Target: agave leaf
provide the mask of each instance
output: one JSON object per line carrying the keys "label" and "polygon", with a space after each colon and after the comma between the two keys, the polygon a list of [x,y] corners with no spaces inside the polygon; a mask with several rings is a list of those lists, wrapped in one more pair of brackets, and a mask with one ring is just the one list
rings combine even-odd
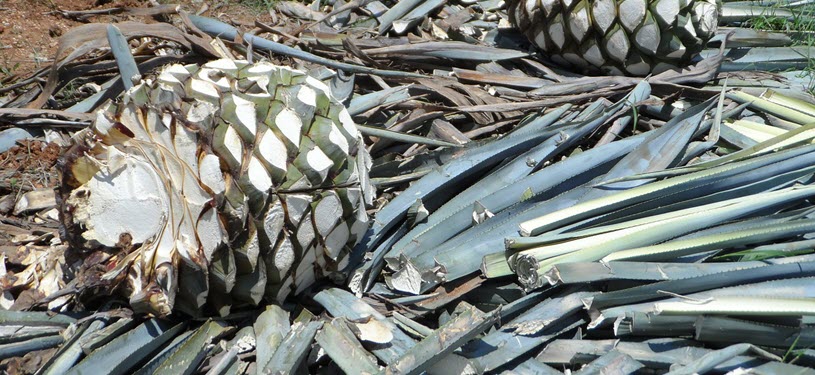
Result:
{"label": "agave leaf", "polygon": [[[625,236],[633,229],[649,227],[670,220],[680,219],[686,215],[702,213],[709,210],[725,207],[739,200],[736,198],[732,201],[718,201],[706,205],[692,206],[682,210],[678,210],[631,219],[588,228],[570,231],[575,226],[570,226],[564,231],[559,230],[534,237],[510,237],[505,240],[507,250],[533,250],[537,252],[547,251],[550,256],[561,255],[576,250],[606,242]],[[549,252],[550,248],[553,252]]]}
{"label": "agave leaf", "polygon": [[119,319],[96,332],[92,332],[87,335],[84,335],[79,339],[81,348],[85,354],[89,354],[93,351],[135,327],[137,323],[135,320],[128,318],[121,318]]}
{"label": "agave leaf", "polygon": [[[790,157],[789,161],[803,161],[797,156],[806,157],[814,148],[806,146],[761,157],[719,166],[639,186],[605,197],[586,201],[567,209],[561,210],[521,224],[522,235],[534,235],[593,216],[658,197],[665,197],[676,192],[706,185],[708,189],[712,187],[711,183],[728,181],[728,177],[735,176],[750,170],[758,169],[765,165],[781,162]],[[779,169],[775,174],[784,173]]]}
{"label": "agave leaf", "polygon": [[[666,302],[683,301],[705,301],[719,297],[777,297],[782,294],[784,298],[791,298],[806,299],[815,296],[812,291],[807,288],[813,280],[810,272],[792,272],[791,278],[785,276],[761,278],[768,275],[762,268],[754,270],[744,270],[758,274],[756,283],[743,274],[732,275],[733,271],[715,275],[716,277],[725,278],[731,276],[736,277],[736,281],[732,283],[723,283],[718,279],[713,279],[710,275],[697,278],[677,281],[681,287],[695,287],[689,290],[703,290],[698,292],[673,294],[670,289],[663,292],[658,289],[648,296],[640,295],[633,304],[620,304],[612,303],[613,307],[601,309],[599,315],[588,325],[589,329],[601,327],[622,317],[637,313],[654,314],[654,302],[637,302],[637,301],[661,299]],[[701,287],[695,283],[699,280],[714,281],[713,288]],[[593,301],[588,300],[583,302],[593,310]],[[641,286],[632,288],[641,292],[649,286]],[[742,285],[739,280],[743,278],[748,280]],[[609,292],[617,294],[623,291]],[[679,294],[682,297],[671,297]],[[722,284],[726,287],[716,287]]]}
{"label": "agave leaf", "polygon": [[[568,110],[570,106],[563,106],[541,117],[539,121],[528,124],[520,130],[512,133],[497,141],[462,150],[456,158],[441,166],[441,171],[436,172],[432,171],[406,191],[408,194],[401,194],[378,213],[378,218],[374,225],[371,236],[386,231],[395,225],[396,218],[401,217],[417,198],[427,202],[430,194],[472,174],[476,173],[495,163],[496,159],[502,159],[512,155],[516,155],[531,147],[539,141],[552,135],[552,130],[544,130],[556,121]],[[410,198],[398,199],[405,195],[410,195]]]}
{"label": "agave leaf", "polygon": [[[747,71],[764,71],[779,72],[784,71],[806,69],[808,57],[808,47],[804,46],[787,46],[785,47],[752,47],[740,49],[737,57],[723,61],[720,68],[720,72]],[[717,55],[719,51],[715,50],[704,50],[699,54],[704,58],[711,58]]]}
{"label": "agave leaf", "polygon": [[804,113],[769,101],[765,99],[756,97],[740,91],[735,91],[728,94],[729,98],[740,103],[749,103],[749,106],[758,110],[793,122],[800,125],[805,125],[815,123],[815,116],[811,116]]}
{"label": "agave leaf", "polygon": [[719,296],[703,301],[680,301],[658,302],[654,304],[655,313],[670,315],[680,314],[685,315],[690,314],[752,316],[790,316],[815,315],[815,301],[806,298],[760,297],[741,297]]}
{"label": "agave leaf", "polygon": [[263,368],[261,373],[284,374],[290,374],[296,372],[307,356],[312,343],[317,332],[323,326],[323,321],[313,321],[305,323],[296,323],[292,328],[288,335],[283,339],[269,362]]}
{"label": "agave leaf", "polygon": [[51,360],[43,366],[44,371],[40,372],[45,375],[52,375],[63,374],[67,372],[69,368],[73,366],[83,353],[81,345],[81,338],[89,335],[103,328],[107,323],[106,319],[95,319],[88,323],[84,328],[77,331]]}
{"label": "agave leaf", "polygon": [[474,307],[465,305],[462,312],[411,348],[398,359],[386,367],[381,373],[388,374],[419,374],[430,368],[434,363],[442,360],[450,353],[472,339],[497,322],[500,316],[500,308],[485,314]]}
{"label": "agave leaf", "polygon": [[562,293],[563,297],[558,297],[547,300],[528,310],[502,327],[503,331],[512,331],[514,335],[532,336],[542,331],[568,316],[576,312],[582,308],[582,300],[592,295],[592,293],[579,291],[571,293]]}
{"label": "agave leaf", "polygon": [[815,262],[797,262],[786,264],[775,264],[762,267],[735,270],[685,279],[671,280],[597,295],[587,301],[587,307],[593,309],[602,309],[612,306],[619,306],[667,297],[658,291],[663,291],[685,295],[691,293],[737,285],[762,282],[768,280],[811,276],[815,274]]}
{"label": "agave leaf", "polygon": [[[525,178],[539,166],[548,162],[556,155],[571,147],[603,124],[612,116],[624,108],[622,101],[620,105],[610,108],[601,114],[566,127],[559,132],[514,158],[452,198],[438,209],[428,218],[428,222],[414,228],[392,247],[388,254],[411,254],[418,249],[435,247],[467,227],[467,210],[474,202],[479,201],[493,211],[498,211],[518,201],[523,193],[517,190],[523,186],[534,187],[533,194],[543,191],[555,183],[576,175],[581,171],[603,164],[625,152],[631,142],[627,141],[605,147],[605,152],[586,152],[575,158],[580,160],[559,163],[535,174],[535,178]],[[494,200],[504,201],[495,205]],[[571,170],[573,164],[580,166]],[[554,177],[563,174],[562,178]]]}
{"label": "agave leaf", "polygon": [[635,373],[639,370],[644,368],[646,366],[626,354],[615,350],[610,350],[585,366],[573,374],[578,375],[584,375],[614,373],[626,374]]}
{"label": "agave leaf", "polygon": [[671,370],[668,374],[675,375],[688,375],[692,374],[705,373],[711,370],[718,365],[737,356],[749,353],[757,354],[765,358],[776,361],[781,361],[781,358],[755,346],[750,344],[743,343],[734,345],[718,350],[706,354],[692,363]]}
{"label": "agave leaf", "polygon": [[[537,357],[539,361],[549,364],[576,364],[589,362],[613,350],[629,355],[635,360],[642,363],[647,363],[649,368],[661,370],[667,370],[674,364],[688,364],[713,351],[712,350],[696,347],[693,341],[678,339],[654,339],[643,342],[628,342],[617,340],[568,340],[560,339],[548,344]],[[745,356],[736,356],[714,367],[715,372],[725,372],[734,370],[740,367],[751,368],[763,363],[754,358]]]}
{"label": "agave leaf", "polygon": [[[637,143],[636,136],[607,146],[596,148],[554,164],[518,181],[502,190],[497,191],[477,202],[489,210],[498,212],[519,202],[528,201],[534,202],[555,196],[600,175],[606,171],[609,163],[608,158],[612,162]],[[451,275],[462,275],[477,270],[479,263],[476,254],[471,252],[464,258],[451,258],[456,260],[452,262],[447,261],[446,247],[438,248],[439,244],[472,225],[472,216],[468,206],[441,221],[439,216],[442,212],[438,210],[430,228],[425,223],[419,226],[427,229],[402,248],[395,245],[389,253],[412,256],[418,252],[423,259],[433,258],[446,268],[449,281]],[[477,229],[490,225],[492,218],[471,228]],[[387,259],[392,269],[401,269],[392,259]],[[451,273],[451,267],[465,271]],[[419,265],[426,266],[423,262]]]}
{"label": "agave leaf", "polygon": [[[492,146],[495,147],[504,142],[507,142],[513,138],[524,138],[540,125],[547,125],[548,121],[546,122],[535,120],[522,127],[515,132],[509,134],[506,139],[487,144],[486,147]],[[626,106],[640,101],[645,98],[650,91],[649,86],[643,81],[624,99],[614,106]],[[448,269],[448,281],[472,272],[478,267],[478,263],[468,262],[459,269],[453,278]],[[420,268],[426,267],[431,268],[436,255],[442,256],[442,251],[433,251],[435,252],[423,254],[426,260],[430,260],[426,263],[419,262],[414,264]],[[593,113],[585,113],[583,118],[578,118],[578,121],[590,118],[598,114]],[[356,278],[352,278],[352,283],[356,280],[363,278],[355,274]],[[378,220],[374,222],[374,231],[378,230],[377,229]],[[382,220],[382,214],[385,210],[379,212],[379,219]],[[465,159],[459,159],[458,162],[470,162]],[[379,261],[380,258],[374,255],[374,261]],[[559,131],[558,126],[549,131],[555,131]],[[402,194],[397,199],[404,197],[407,198],[406,194]],[[397,200],[393,200],[386,208],[392,205]],[[417,187],[418,183],[410,187],[412,188]],[[463,259],[460,257],[454,257],[458,260]],[[471,202],[466,203],[468,208]],[[457,262],[451,262],[450,266]],[[482,224],[478,227],[480,228],[485,224]],[[596,111],[600,111],[599,106]],[[532,127],[533,123],[537,127]],[[410,259],[415,262],[415,258]],[[447,265],[447,262],[441,264]],[[544,118],[550,116],[546,115]],[[452,165],[453,163],[447,164]]]}
{"label": "agave leaf", "polygon": [[668,259],[700,252],[776,240],[793,237],[815,231],[815,219],[805,219],[790,222],[750,227],[740,230],[683,240],[678,240],[656,245],[625,250],[612,253],[603,258],[603,262],[623,260],[653,261]]}
{"label": "agave leaf", "polygon": [[755,157],[768,153],[799,146],[803,144],[810,143],[815,134],[812,130],[815,129],[815,123],[802,126],[801,127],[787,132],[752,146],[709,161],[699,163],[689,166],[680,167],[658,172],[645,173],[623,177],[603,182],[603,184],[610,184],[618,182],[645,179],[665,177],[672,177],[687,173],[699,171],[733,162],[746,160]]}
{"label": "agave leaf", "polygon": [[785,349],[793,347],[810,347],[815,344],[815,329],[810,326],[798,327],[766,324],[740,319],[718,316],[698,316],[689,317],[695,326],[694,337],[697,341],[716,343],[739,343],[744,342],[758,345]]}
{"label": "agave leaf", "polygon": [[730,27],[719,27],[719,31],[724,31],[711,38],[707,45],[723,42],[728,33],[733,32],[727,39],[726,44],[728,48],[757,47],[780,47],[792,45],[794,41],[788,33],[780,32],[772,32],[750,28]]}
{"label": "agave leaf", "polygon": [[648,314],[640,312],[634,312],[618,318],[614,324],[614,333],[616,337],[635,336],[642,336],[659,337],[663,336],[676,337],[686,337],[693,336],[695,332],[694,325],[697,322],[698,316],[685,316],[681,315],[673,316]]}
{"label": "agave leaf", "polygon": [[[680,155],[700,127],[704,116],[716,101],[716,97],[692,107],[670,120],[662,127],[649,135],[645,142],[622,161],[613,173],[617,175],[629,174],[634,169],[631,165],[646,164],[641,169],[641,173],[665,169],[676,164]],[[721,110],[716,110],[717,117],[721,115]],[[718,102],[721,107],[722,99],[720,95]],[[716,128],[714,125],[714,138]]]}
{"label": "agave leaf", "polygon": [[[568,237],[568,231],[575,230],[574,234],[581,234],[585,232],[601,231],[603,227],[580,230],[580,228],[587,228],[598,224],[612,228],[618,224],[650,217],[729,200],[733,197],[748,196],[788,188],[804,182],[813,171],[812,168],[804,167],[793,162],[797,166],[785,170],[786,161],[781,163],[776,163],[781,167],[777,174],[773,175],[774,170],[767,170],[767,174],[755,172],[735,176],[713,183],[720,188],[707,195],[699,196],[696,191],[686,191],[629,206],[613,212],[591,218],[560,228],[553,232],[553,236],[561,236]],[[790,213],[786,213],[775,218],[784,222],[783,217]],[[726,228],[722,226],[717,228]]]}
{"label": "agave leaf", "polygon": [[403,16],[393,22],[393,31],[398,35],[402,35],[417,25],[431,12],[445,3],[445,0],[426,0]]}
{"label": "agave leaf", "polygon": [[[723,207],[731,197],[744,197],[771,191],[776,191],[789,186],[798,177],[806,177],[807,173],[790,172],[791,176],[784,174],[756,183],[712,194],[702,198],[690,199],[680,203],[661,205],[654,209],[652,204],[639,204],[605,215],[583,221],[540,236],[532,237],[510,237],[505,240],[507,250],[522,250],[538,246],[551,245],[577,239],[590,240],[592,237],[642,225],[652,224],[663,220],[674,219],[686,214],[697,212],[704,206],[708,208]],[[695,238],[703,235],[723,233],[728,231],[739,230],[741,226],[757,224],[762,225],[781,223],[803,218],[813,211],[810,207],[747,219],[736,223],[726,224],[702,230],[675,239]]]}
{"label": "agave leaf", "polygon": [[16,325],[4,325],[0,325],[0,344],[5,344],[29,340],[29,339],[60,334],[64,329],[63,327],[55,326],[38,326]]}
{"label": "agave leaf", "polygon": [[335,318],[330,321],[325,323],[320,331],[316,336],[316,341],[332,360],[347,374],[374,374],[380,371],[376,363],[376,358],[365,349],[362,346],[349,328],[343,318]]}
{"label": "agave leaf", "polygon": [[784,133],[785,130],[774,127],[741,120],[727,122],[722,125],[722,137],[729,143],[742,149],[751,147],[759,143],[767,140]]}
{"label": "agave leaf", "polygon": [[104,374],[111,374],[124,373],[130,369],[174,337],[183,329],[184,324],[179,324],[172,326],[156,319],[151,319],[141,324],[134,329],[117,337],[104,346],[92,352],[68,372],[68,374],[83,374],[87,373]]}
{"label": "agave leaf", "polygon": [[770,263],[759,261],[729,262],[713,263],[665,263],[643,262],[615,261],[606,263],[596,262],[584,262],[564,263],[556,265],[545,276],[551,285],[566,284],[575,284],[601,281],[622,280],[655,281],[674,280],[704,276],[729,271],[765,266]]}
{"label": "agave leaf", "polygon": [[227,330],[221,323],[209,320],[197,329],[193,335],[183,343],[167,358],[159,365],[155,372],[159,374],[192,374],[197,368],[211,349],[212,340]]}
{"label": "agave leaf", "polygon": [[253,327],[247,326],[237,332],[234,337],[225,344],[227,351],[220,354],[218,360],[214,356],[210,361],[211,365],[210,369],[206,375],[223,375],[236,373],[235,368],[240,365],[239,354],[246,353],[257,348]]}
{"label": "agave leaf", "polygon": [[558,297],[545,300],[510,321],[507,329],[496,330],[468,345],[467,354],[480,371],[491,371],[504,365],[538,347],[548,342],[565,332],[569,331],[583,323],[582,319],[575,313],[582,307],[581,300],[592,294],[584,292],[574,292],[562,297]]}
{"label": "agave leaf", "polygon": [[768,17],[775,17],[788,19],[792,20],[795,16],[794,12],[788,9],[780,7],[778,8],[769,8],[747,3],[732,3],[722,8],[722,13],[720,16],[720,21],[724,23],[734,23],[755,17],[759,17],[763,16]]}
{"label": "agave leaf", "polygon": [[59,326],[66,327],[76,322],[76,319],[63,314],[50,314],[46,312],[10,311],[12,310],[0,310],[0,325],[14,325],[37,326]]}
{"label": "agave leaf", "polygon": [[384,33],[389,29],[390,29],[394,21],[404,16],[421,4],[424,0],[408,0],[406,1],[401,1],[397,3],[383,14],[377,17],[379,24],[378,31],[380,35]]}
{"label": "agave leaf", "polygon": [[49,336],[34,338],[24,341],[0,345],[0,361],[8,358],[22,356],[28,353],[55,347],[63,343],[65,339],[60,335],[53,335]]}
{"label": "agave leaf", "polygon": [[433,332],[433,330],[403,315],[398,312],[393,312],[392,318],[394,322],[402,328],[402,329],[414,334],[414,336],[418,337],[423,339],[429,335]]}
{"label": "agave leaf", "polygon": [[709,133],[705,140],[697,143],[693,142],[687,147],[685,154],[682,159],[677,165],[687,165],[690,161],[713,147],[719,142],[721,134],[721,127],[723,119],[729,119],[739,113],[746,107],[745,103],[732,110],[727,112],[724,111],[725,98],[728,87],[728,81],[726,78],[722,85],[721,91],[719,95],[719,99],[715,109],[713,119],[704,121],[700,125],[698,131],[690,138],[695,138],[701,136],[700,132],[706,130],[708,122],[710,125]]}
{"label": "agave leaf", "polygon": [[469,43],[452,41],[441,41],[437,42],[427,42],[412,44],[406,44],[375,48],[364,50],[368,56],[387,55],[409,56],[413,55],[420,56],[428,56],[449,59],[457,59],[469,61],[497,61],[514,59],[528,57],[528,53],[515,50],[474,45]]}
{"label": "agave leaf", "polygon": [[[675,163],[679,154],[685,147],[699,125],[704,114],[713,104],[713,98],[705,103],[695,106],[672,120],[658,131],[651,133],[645,141],[631,153],[618,163],[616,167],[606,175],[605,179],[611,179],[621,176],[631,175],[636,167],[640,173],[663,169]],[[542,233],[545,229],[537,227],[536,222],[526,222],[521,225],[522,236],[535,235]],[[602,194],[598,191],[588,193],[586,198],[592,198]]]}
{"label": "agave leaf", "polygon": [[[412,261],[420,267],[437,262],[444,265],[447,270],[446,279],[451,280],[474,271],[478,265],[469,266],[472,262],[466,260],[493,253],[497,247],[501,246],[502,238],[514,235],[517,227],[516,223],[531,219],[536,216],[536,212],[556,212],[565,208],[574,206],[588,195],[614,195],[616,191],[605,189],[592,189],[588,186],[581,186],[564,193],[552,199],[538,203],[522,202],[497,214],[493,219],[468,231],[463,232],[443,245],[425,257],[424,254],[412,257]],[[614,178],[618,176],[634,174],[641,168],[647,168],[648,164],[636,163],[625,163],[621,160],[611,171],[604,176],[596,179],[595,183],[607,178]],[[504,269],[508,270],[507,262],[502,260]],[[667,154],[665,159],[672,160]]]}
{"label": "agave leaf", "polygon": [[141,76],[133,56],[130,51],[130,47],[126,39],[119,29],[114,25],[107,25],[107,38],[114,56],[116,60],[125,90],[128,90],[134,86],[134,82],[140,82]]}
{"label": "agave leaf", "polygon": [[406,100],[410,98],[409,89],[414,86],[410,85],[403,85],[374,92],[352,98],[348,108],[349,115],[355,116],[374,108]]}
{"label": "agave leaf", "polygon": [[771,102],[806,114],[815,117],[815,104],[797,98],[784,95],[774,90],[769,89],[762,93],[761,98]]}
{"label": "agave leaf", "polygon": [[360,125],[357,125],[357,129],[364,135],[378,137],[406,143],[422,144],[431,146],[460,148],[464,146],[459,144],[455,144],[444,141],[421,136],[378,128]]}
{"label": "agave leaf", "polygon": [[[375,345],[367,349],[384,363],[391,363],[400,357],[415,344],[415,341],[397,327],[384,316],[375,310],[369,305],[345,290],[334,288],[319,292],[313,299],[323,306],[333,317],[343,317],[352,323],[369,324],[377,326],[379,330],[386,329],[391,337],[387,345]],[[362,341],[361,333],[358,329],[355,333]]]}
{"label": "agave leaf", "polygon": [[510,369],[502,371],[500,375],[519,375],[528,374],[551,375],[561,375],[563,373],[533,358],[524,361]]}
{"label": "agave leaf", "polygon": [[[255,48],[269,51],[275,53],[292,57],[352,73],[370,74],[389,77],[416,78],[423,78],[423,75],[406,72],[375,69],[336,61],[328,59],[300,50],[265,39],[247,33],[242,35],[243,39]],[[202,31],[211,35],[220,37],[224,39],[233,40],[240,34],[237,29],[227,24],[211,18],[203,17],[192,15],[188,15],[191,22]]]}
{"label": "agave leaf", "polygon": [[[613,252],[640,246],[635,244],[654,244],[687,233],[698,230],[789,202],[801,199],[812,193],[807,187],[802,191],[796,189],[753,195],[748,198],[738,198],[660,215],[650,219],[660,219],[656,221],[644,223],[637,225],[598,235],[573,240],[566,244],[546,245],[513,255],[509,258],[510,266],[514,265],[514,270],[519,276],[521,282],[528,287],[536,287],[540,285],[542,277],[554,264],[581,261],[598,260]],[[494,277],[505,275],[509,271],[506,266],[501,265],[499,253],[496,260],[494,256],[485,258],[484,269],[487,276]]]}
{"label": "agave leaf", "polygon": [[493,253],[504,246],[504,237],[517,234],[517,222],[538,216],[539,210],[545,212],[568,207],[575,204],[579,199],[590,187],[585,184],[561,194],[552,199],[541,202],[522,201],[498,213],[490,220],[478,226],[472,227],[446,242],[437,249],[419,254],[410,259],[418,267],[429,267],[436,263],[444,265],[446,272],[445,277],[448,281],[458,279],[479,269],[483,259],[477,258]]}
{"label": "agave leaf", "polygon": [[[533,336],[516,335],[500,331],[487,335],[483,339],[477,340],[472,345],[478,345],[474,352],[467,356],[474,356],[471,360],[479,371],[489,371],[499,368],[537,348],[542,345],[546,345],[558,337],[574,331],[586,322],[574,314],[562,316],[562,320]],[[496,346],[501,338],[505,339],[503,346]],[[493,345],[493,350],[489,350],[489,345]]]}
{"label": "agave leaf", "polygon": [[[549,126],[564,114],[569,107],[564,106],[544,116],[545,120],[528,126],[535,125],[521,132],[512,133],[496,141],[475,147],[462,149],[457,157],[452,161],[432,170],[391,201],[377,213],[377,218],[368,230],[360,243],[355,247],[350,264],[355,266],[361,259],[363,254],[374,249],[399,222],[417,198],[427,202],[438,200],[443,196],[451,194],[451,188],[464,179],[483,171],[503,159],[522,152],[550,135],[551,130],[534,132]],[[377,247],[370,261],[358,266],[351,274],[349,284],[353,290],[358,292],[369,289],[372,279],[369,275],[377,273],[381,268],[386,248]]]}
{"label": "agave leaf", "polygon": [[188,330],[175,337],[156,354],[143,366],[133,374],[136,375],[151,375],[156,373],[156,369],[169,357],[181,348],[181,345],[185,343],[192,335],[196,333],[196,330]]}
{"label": "agave leaf", "polygon": [[257,343],[256,356],[256,363],[258,363],[258,369],[264,368],[270,361],[274,353],[291,329],[288,313],[276,305],[270,305],[259,315],[254,324],[254,329]]}

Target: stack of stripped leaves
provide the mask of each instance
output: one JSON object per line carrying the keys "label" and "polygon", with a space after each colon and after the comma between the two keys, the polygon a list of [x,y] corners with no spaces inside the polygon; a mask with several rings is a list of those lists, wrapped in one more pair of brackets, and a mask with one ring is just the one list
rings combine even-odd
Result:
{"label": "stack of stripped leaves", "polygon": [[[71,145],[59,166],[65,174],[57,197],[51,189],[25,189],[0,197],[0,286],[0,370],[12,373],[258,374],[263,373],[582,373],[815,373],[815,205],[815,101],[792,82],[763,71],[730,76],[720,71],[744,68],[715,54],[684,70],[669,70],[649,78],[574,76],[525,51],[523,38],[497,26],[509,18],[499,2],[423,1],[349,3],[325,9],[289,2],[278,3],[279,25],[256,24],[266,39],[214,19],[189,15],[166,5],[151,12],[178,23],[88,24],[63,36],[54,67],[3,91],[16,94],[0,104],[0,122]],[[736,53],[755,34],[741,29],[727,53]],[[774,92],[755,78],[773,78]],[[65,96],[79,82],[88,89]],[[42,88],[36,76],[48,76]]]}

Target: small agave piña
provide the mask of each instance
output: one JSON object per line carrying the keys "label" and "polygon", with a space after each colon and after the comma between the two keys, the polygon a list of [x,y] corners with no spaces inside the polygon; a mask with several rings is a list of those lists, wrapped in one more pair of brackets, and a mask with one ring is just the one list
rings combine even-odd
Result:
{"label": "small agave pi\u00f1a", "polygon": [[510,20],[539,48],[558,63],[591,73],[601,72],[605,74],[642,76],[687,65],[695,55],[699,53],[717,30],[720,6],[716,0],[508,0]]}
{"label": "small agave pi\u00f1a", "polygon": [[340,276],[350,250],[368,226],[365,206],[374,195],[368,177],[370,161],[357,129],[345,107],[331,95],[326,84],[300,71],[264,62],[256,63],[223,59],[199,65],[171,65],[127,91],[121,99],[99,110],[92,127],[75,136],[76,142],[62,162],[61,215],[65,237],[85,261],[101,262],[104,267],[94,277],[110,292],[119,286],[135,309],[163,316],[177,310],[194,315],[228,313],[233,306],[279,301],[306,288],[322,276]]}

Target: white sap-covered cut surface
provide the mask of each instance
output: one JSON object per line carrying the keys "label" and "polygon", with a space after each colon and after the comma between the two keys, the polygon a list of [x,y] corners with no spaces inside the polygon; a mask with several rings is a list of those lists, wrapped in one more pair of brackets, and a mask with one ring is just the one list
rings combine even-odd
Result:
{"label": "white sap-covered cut surface", "polygon": [[76,216],[87,216],[85,222],[89,229],[82,235],[89,240],[94,240],[105,246],[115,246],[121,233],[130,233],[133,243],[142,243],[154,236],[162,229],[168,216],[167,210],[169,206],[165,189],[154,169],[145,161],[135,157],[128,157],[123,168],[112,174],[97,173],[87,184],[88,191],[92,192],[86,199],[84,204],[74,204],[78,208]]}

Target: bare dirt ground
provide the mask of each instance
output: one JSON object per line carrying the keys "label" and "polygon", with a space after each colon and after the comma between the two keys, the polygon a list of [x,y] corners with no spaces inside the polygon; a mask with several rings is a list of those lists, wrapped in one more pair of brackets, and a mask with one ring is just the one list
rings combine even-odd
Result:
{"label": "bare dirt ground", "polygon": [[57,48],[59,36],[66,30],[81,23],[61,16],[58,10],[86,10],[96,8],[97,0],[0,0],[0,78],[8,79],[12,76],[25,76],[42,67],[49,64]]}
{"label": "bare dirt ground", "polygon": [[[178,4],[188,11],[195,13],[202,11],[203,15],[222,17],[251,24],[255,19],[270,19],[269,13],[264,8],[264,2],[259,0],[235,1],[213,1],[191,0],[166,1],[130,0],[117,1],[105,0],[0,0],[0,86],[20,77],[25,77],[51,63],[58,45],[59,36],[69,29],[84,23],[62,13],[66,11],[78,11],[101,10],[119,7],[148,7],[152,4]],[[149,21],[148,19],[125,16],[100,15],[88,19],[84,22],[115,22],[127,20]]]}

